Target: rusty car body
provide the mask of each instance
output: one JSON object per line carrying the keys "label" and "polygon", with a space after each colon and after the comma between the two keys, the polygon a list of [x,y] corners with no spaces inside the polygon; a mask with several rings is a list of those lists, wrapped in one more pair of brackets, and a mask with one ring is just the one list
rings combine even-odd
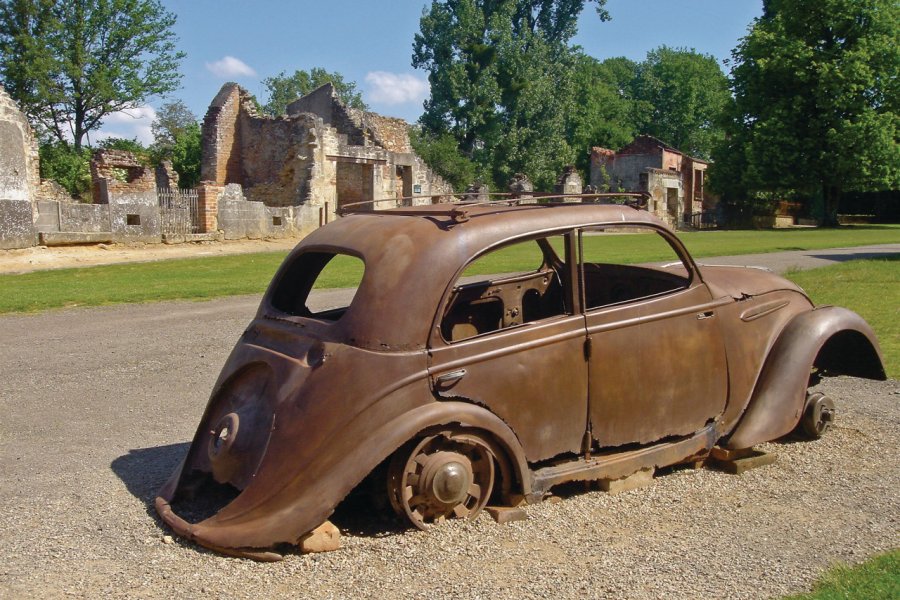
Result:
{"label": "rusty car body", "polygon": [[[832,400],[806,390],[819,376],[840,374],[883,379],[885,375],[878,343],[869,325],[855,313],[840,307],[816,307],[797,285],[761,269],[697,265],[672,231],[648,212],[627,206],[586,202],[451,203],[351,213],[305,237],[285,260],[222,370],[187,455],[155,499],[158,513],[178,533],[216,551],[266,560],[279,558],[278,544],[293,544],[324,521],[350,492],[374,471],[397,514],[421,529],[449,517],[473,517],[488,503],[534,502],[563,482],[620,478],[644,469],[702,460],[714,448],[745,449],[799,429],[814,438],[822,433],[835,415]],[[315,310],[307,299],[317,277],[335,257],[360,263],[363,274],[350,304]],[[648,261],[620,255],[621,240],[638,235],[656,248]],[[229,491],[224,502],[203,514],[191,514],[191,504],[206,499],[212,488]],[[477,265],[485,255],[501,259],[503,274],[485,274]]]}

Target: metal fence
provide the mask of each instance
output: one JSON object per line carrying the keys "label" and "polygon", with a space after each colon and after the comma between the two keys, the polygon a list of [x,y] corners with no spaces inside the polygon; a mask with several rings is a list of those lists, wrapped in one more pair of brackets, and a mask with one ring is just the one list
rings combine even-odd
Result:
{"label": "metal fence", "polygon": [[200,224],[198,208],[198,192],[194,189],[183,189],[159,188],[156,193],[159,202],[162,234],[183,235],[196,233],[200,232]]}
{"label": "metal fence", "polygon": [[715,211],[710,210],[700,212],[692,213],[685,216],[684,224],[695,229],[712,229],[719,228]]}

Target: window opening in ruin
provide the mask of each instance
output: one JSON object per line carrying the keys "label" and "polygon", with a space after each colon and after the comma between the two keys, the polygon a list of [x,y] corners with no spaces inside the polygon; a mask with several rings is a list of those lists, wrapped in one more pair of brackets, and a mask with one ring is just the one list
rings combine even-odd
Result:
{"label": "window opening in ruin", "polygon": [[141,225],[141,220],[139,214],[126,214],[126,225],[133,226],[137,226]]}
{"label": "window opening in ruin", "polygon": [[282,217],[278,216],[273,216],[272,218],[272,222],[273,226],[282,226],[283,222]]}
{"label": "window opening in ruin", "polygon": [[[347,254],[323,252],[306,252],[295,257],[282,273],[270,297],[270,303],[273,308],[286,315],[330,321],[338,321],[351,305],[364,275],[364,263],[360,258]],[[310,298],[310,293],[314,288],[345,287],[353,288],[352,298],[340,305],[328,304],[316,298]]]}
{"label": "window opening in ruin", "polygon": [[559,257],[565,255],[565,236],[557,235],[514,243],[480,256],[468,265],[453,286],[451,295],[441,323],[441,333],[444,340],[453,342],[500,330],[566,314],[563,283],[565,270],[563,260]]}
{"label": "window opening in ruin", "polygon": [[[586,310],[634,301],[674,292],[688,287],[690,283],[689,270],[668,240],[653,228],[631,226],[609,226],[584,230],[581,238],[582,256],[582,277]],[[635,236],[640,236],[640,247],[639,254],[634,253]]]}

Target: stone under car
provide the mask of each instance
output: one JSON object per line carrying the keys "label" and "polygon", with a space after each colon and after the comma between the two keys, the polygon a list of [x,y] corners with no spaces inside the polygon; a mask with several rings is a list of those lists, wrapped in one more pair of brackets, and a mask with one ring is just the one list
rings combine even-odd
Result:
{"label": "stone under car", "polygon": [[[539,501],[554,486],[569,481],[616,480],[643,470],[704,460],[714,448],[739,451],[796,431],[815,439],[836,416],[832,399],[807,390],[823,376],[843,374],[884,380],[886,374],[873,330],[859,315],[840,307],[816,307],[797,285],[759,268],[697,265],[671,230],[646,211],[623,205],[548,200],[535,204],[462,202],[353,212],[313,232],[297,245],[274,276],[257,312],[224,365],[186,457],[156,497],[157,512],[177,533],[216,551],[264,560],[278,559],[284,544],[294,544],[324,521],[350,492],[369,476],[404,521],[424,529],[449,517],[474,518],[486,506]],[[309,292],[335,265],[360,277],[351,301],[332,307],[316,305]]]}

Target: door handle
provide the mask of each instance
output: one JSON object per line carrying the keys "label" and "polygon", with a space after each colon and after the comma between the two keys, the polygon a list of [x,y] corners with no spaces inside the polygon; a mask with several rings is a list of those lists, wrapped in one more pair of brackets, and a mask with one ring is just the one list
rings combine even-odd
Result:
{"label": "door handle", "polygon": [[714,315],[714,311],[710,310],[711,311],[706,311],[697,315],[697,319],[700,320],[708,319],[713,317]]}
{"label": "door handle", "polygon": [[459,380],[466,375],[467,372],[466,369],[459,369],[441,375],[437,377],[435,381],[439,385],[445,386],[450,383],[455,382]]}

